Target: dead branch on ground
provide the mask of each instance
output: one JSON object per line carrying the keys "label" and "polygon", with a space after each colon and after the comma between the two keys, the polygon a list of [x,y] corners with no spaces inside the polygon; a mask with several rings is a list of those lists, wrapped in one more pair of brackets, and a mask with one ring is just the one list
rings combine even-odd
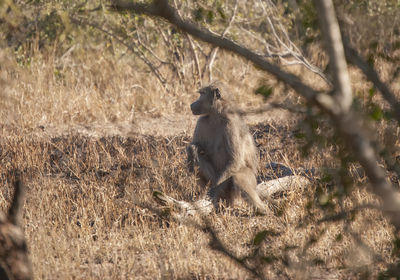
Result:
{"label": "dead branch on ground", "polygon": [[[153,196],[154,200],[161,205],[166,207],[173,218],[179,221],[183,221],[197,217],[204,217],[212,213],[215,209],[211,198],[208,195],[204,198],[193,202],[179,201],[167,195],[160,191],[154,191]],[[268,181],[264,181],[257,185],[256,189],[261,199],[268,199],[274,194],[279,192],[292,190],[306,187],[310,182],[308,179],[302,176],[294,175],[280,178]]]}

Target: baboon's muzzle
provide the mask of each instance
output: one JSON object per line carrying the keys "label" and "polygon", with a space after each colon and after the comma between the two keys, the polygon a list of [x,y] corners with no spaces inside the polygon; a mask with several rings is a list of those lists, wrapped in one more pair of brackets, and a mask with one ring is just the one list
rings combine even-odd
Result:
{"label": "baboon's muzzle", "polygon": [[197,102],[193,102],[190,106],[191,110],[194,115],[200,115],[201,113],[200,107],[201,107],[199,103],[196,101]]}

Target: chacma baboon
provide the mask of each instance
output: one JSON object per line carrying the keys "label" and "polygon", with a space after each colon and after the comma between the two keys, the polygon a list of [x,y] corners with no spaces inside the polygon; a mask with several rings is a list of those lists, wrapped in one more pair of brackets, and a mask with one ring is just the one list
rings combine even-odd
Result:
{"label": "chacma baboon", "polygon": [[254,141],[247,126],[232,106],[221,95],[221,84],[212,84],[199,90],[200,98],[190,105],[193,115],[200,115],[194,133],[192,141],[187,148],[189,170],[193,172],[197,167],[201,184],[205,185],[210,183],[211,187],[208,194],[216,206],[220,200],[225,200],[229,205],[233,203],[235,198],[242,192],[245,196],[254,206],[259,213],[265,213],[266,207],[260,198],[256,191],[257,182],[256,176],[258,161],[257,151]]}
{"label": "chacma baboon", "polygon": [[32,279],[32,273],[31,264],[29,259],[27,246],[24,235],[23,229],[20,223],[23,201],[24,188],[21,180],[18,175],[15,181],[15,190],[14,197],[7,215],[0,211],[0,279],[10,279],[8,280],[16,279],[25,280]]}

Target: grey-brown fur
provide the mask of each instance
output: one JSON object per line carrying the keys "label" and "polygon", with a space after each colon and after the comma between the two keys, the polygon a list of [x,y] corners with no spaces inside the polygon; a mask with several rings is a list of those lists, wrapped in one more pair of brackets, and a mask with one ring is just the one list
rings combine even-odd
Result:
{"label": "grey-brown fur", "polygon": [[209,195],[216,206],[220,200],[224,200],[231,204],[241,191],[245,196],[254,206],[258,212],[264,213],[266,208],[256,191],[257,182],[256,177],[258,162],[257,150],[252,137],[247,126],[233,108],[221,95],[226,93],[222,91],[220,85],[212,84],[199,90],[200,98],[191,104],[191,109],[194,115],[200,115],[194,132],[193,139],[187,148],[189,169],[192,171],[198,166],[200,180],[203,185],[210,183],[211,187]]}

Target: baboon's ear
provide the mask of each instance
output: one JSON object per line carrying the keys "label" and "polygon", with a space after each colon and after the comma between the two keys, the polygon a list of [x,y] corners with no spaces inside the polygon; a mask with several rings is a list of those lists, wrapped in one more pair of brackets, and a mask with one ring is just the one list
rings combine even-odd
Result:
{"label": "baboon's ear", "polygon": [[217,87],[214,91],[216,98],[218,99],[222,98],[221,97],[220,91]]}

